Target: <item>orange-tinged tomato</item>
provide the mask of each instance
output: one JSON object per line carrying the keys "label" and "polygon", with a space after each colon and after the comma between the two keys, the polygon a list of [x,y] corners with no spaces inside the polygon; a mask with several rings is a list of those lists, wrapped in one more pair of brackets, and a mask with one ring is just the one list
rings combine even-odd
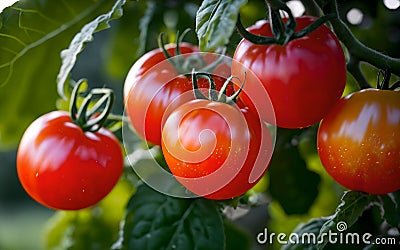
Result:
{"label": "orange-tinged tomato", "polygon": [[320,125],[318,133],[318,152],[323,165],[329,174],[339,183],[348,189],[367,192],[373,194],[383,194],[393,192],[400,189],[400,92],[386,90],[366,89],[352,94],[340,100],[337,104],[323,120]]}

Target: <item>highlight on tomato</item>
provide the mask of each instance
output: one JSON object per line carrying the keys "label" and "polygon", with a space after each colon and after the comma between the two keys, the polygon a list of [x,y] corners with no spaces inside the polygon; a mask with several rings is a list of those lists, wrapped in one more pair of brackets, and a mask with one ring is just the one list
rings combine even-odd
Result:
{"label": "highlight on tomato", "polygon": [[349,189],[374,194],[385,194],[400,190],[400,92],[396,91],[372,89],[366,89],[351,94],[341,99],[322,121],[318,131],[318,153],[325,169],[338,183]]}
{"label": "highlight on tomato", "polygon": [[[256,83],[261,80],[263,88],[269,93],[275,112],[277,126],[287,128],[303,128],[314,124],[320,121],[340,98],[343,92],[346,81],[346,64],[343,50],[335,34],[324,25],[318,28],[305,36],[288,41],[284,44],[255,44],[244,38],[238,45],[233,56],[232,74],[242,79],[245,73],[243,65],[255,74],[248,75],[244,90],[250,95],[241,97],[242,101],[251,107],[251,102],[263,104],[263,97],[258,96],[260,92]],[[268,20],[260,20],[246,30],[252,34],[264,37],[274,37]],[[295,31],[298,32],[316,21],[315,17],[303,16],[295,19],[297,24]],[[264,120],[270,123],[269,117],[263,116]]]}

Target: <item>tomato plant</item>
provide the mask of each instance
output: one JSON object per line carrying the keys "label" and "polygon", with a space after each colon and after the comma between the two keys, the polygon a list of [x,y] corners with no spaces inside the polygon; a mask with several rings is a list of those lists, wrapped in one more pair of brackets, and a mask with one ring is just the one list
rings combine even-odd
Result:
{"label": "tomato plant", "polygon": [[17,168],[18,176],[22,185],[29,195],[38,202],[45,206],[56,209],[71,210],[76,210],[88,207],[97,203],[109,193],[117,182],[121,175],[123,167],[122,150],[116,137],[108,130],[101,128],[96,132],[85,132],[77,124],[73,123],[69,113],[64,111],[54,111],[40,117],[31,124],[26,131],[20,143],[17,156]]}
{"label": "tomato plant", "polygon": [[318,132],[318,153],[326,170],[337,182],[350,189],[375,194],[384,194],[393,192],[400,189],[400,117],[400,92],[387,90],[367,89],[349,95],[339,101],[327,116],[323,119]]}
{"label": "tomato plant", "polygon": [[[346,67],[344,55],[342,48],[334,33],[324,25],[302,38],[291,40],[286,44],[258,45],[244,39],[238,44],[233,57],[232,75],[244,77],[243,65],[254,73],[246,75],[247,79],[244,89],[252,98],[244,98],[244,103],[263,102],[263,98],[258,96],[260,92],[252,89],[260,81],[269,95],[275,112],[277,125],[286,128],[303,128],[314,124],[322,119],[341,96],[346,82]],[[262,36],[273,36],[269,21],[262,20],[248,28],[248,32]],[[316,21],[314,17],[303,16],[296,19],[296,32]],[[266,121],[271,122],[269,117],[265,117]]]}
{"label": "tomato plant", "polygon": [[[246,1],[247,0],[93,1],[93,0],[71,0],[71,1],[30,0],[20,1],[0,12],[0,161],[3,168],[0,176],[0,249],[253,249],[265,244],[268,249],[334,249],[379,247],[374,241],[381,238],[399,240],[398,228],[400,228],[400,192],[396,176],[398,176],[398,91],[400,84],[398,21],[395,1],[283,1],[284,0]],[[379,88],[392,90],[359,90],[371,88],[379,71],[387,76]],[[45,223],[38,211],[55,215],[46,226],[45,237],[40,237],[40,226]],[[356,235],[373,237],[360,237],[360,244],[351,246],[341,240],[356,240]],[[36,246],[37,239],[45,238],[45,245]],[[32,217],[44,223],[26,223]],[[16,169],[20,180],[12,178]],[[25,193],[44,206],[38,206]],[[344,87],[347,96],[340,100]],[[17,202],[18,195],[27,201]],[[243,24],[254,24],[246,30]],[[10,244],[14,235],[16,245]]]}
{"label": "tomato plant", "polygon": [[266,126],[261,124],[258,117],[246,110],[241,110],[225,103],[206,100],[195,100],[184,104],[173,111],[166,121],[162,134],[162,146],[165,159],[172,173],[181,183],[194,193],[207,198],[220,200],[233,198],[243,194],[256,184],[266,170],[272,153],[272,141]]}

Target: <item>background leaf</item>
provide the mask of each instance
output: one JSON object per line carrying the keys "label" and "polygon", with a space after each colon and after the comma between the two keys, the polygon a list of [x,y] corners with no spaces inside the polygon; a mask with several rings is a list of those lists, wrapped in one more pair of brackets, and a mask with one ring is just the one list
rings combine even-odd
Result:
{"label": "background leaf", "polygon": [[[368,194],[360,192],[354,191],[346,191],[343,196],[341,202],[337,208],[335,214],[330,217],[322,226],[319,233],[318,238],[321,238],[324,233],[326,234],[330,231],[335,232],[339,232],[338,228],[340,228],[340,224],[346,228],[343,231],[355,224],[359,218],[363,213],[366,209],[375,204],[379,204],[378,196]],[[325,236],[323,243],[318,243],[318,249],[322,249],[324,247],[328,244],[328,240]]]}
{"label": "background leaf", "polygon": [[64,85],[68,83],[67,80],[75,63],[77,59],[78,54],[83,50],[84,44],[88,42],[93,40],[93,34],[104,29],[109,28],[109,20],[116,18],[120,18],[122,15],[122,7],[125,3],[125,0],[117,0],[110,11],[97,17],[96,19],[85,25],[83,27],[80,32],[75,35],[70,44],[68,49],[66,49],[61,52],[62,64],[59,73],[57,77],[57,89],[60,96],[65,99],[67,98],[64,92]]}
{"label": "background leaf", "polygon": [[[158,0],[149,0],[147,1],[127,2],[124,7],[124,16],[113,24],[112,34],[110,37],[109,44],[105,52],[107,65],[106,70],[115,78],[121,78],[125,77],[129,69],[138,58],[146,52],[158,47],[157,40],[160,33],[163,32],[168,35],[169,42],[173,42],[177,31],[183,32],[187,27],[194,31],[195,25],[195,18],[196,12],[199,6],[199,1],[193,0],[190,1],[186,0],[166,1]],[[195,32],[189,32],[184,40],[197,45],[197,38]]]}
{"label": "background leaf", "polygon": [[224,226],[226,246],[225,250],[238,250],[236,249],[244,250],[248,250],[252,249],[251,246],[252,242],[250,237],[247,233],[237,226],[231,222],[227,220],[224,221]]}
{"label": "background leaf", "polygon": [[400,191],[397,191],[397,192],[381,196],[383,203],[383,208],[384,214],[383,216],[389,225],[396,227],[400,229]]}
{"label": "background leaf", "polygon": [[269,192],[274,199],[278,201],[286,213],[287,214],[306,214],[318,195],[318,189],[321,179],[318,174],[308,169],[305,161],[300,154],[298,147],[298,139],[295,138],[303,131],[299,130],[291,130],[279,129],[277,137],[278,142],[272,158],[268,172],[270,176],[270,183]]}
{"label": "background leaf", "polygon": [[81,29],[83,25],[91,21],[100,15],[108,12],[116,1],[96,0],[78,0],[60,1],[22,0],[0,13],[0,63],[0,150],[8,149],[17,145],[23,132],[30,123],[39,116],[55,108],[55,102],[57,98],[56,83],[56,78],[61,64],[60,51],[66,48],[75,34]]}
{"label": "background leaf", "polygon": [[204,0],[197,13],[196,20],[196,30],[199,41],[199,46],[201,51],[213,51],[220,46],[224,46],[229,43],[229,40],[234,30],[240,8],[247,3],[247,0]]}
{"label": "background leaf", "polygon": [[123,228],[121,243],[122,243],[122,249],[183,249],[223,249],[225,242],[224,230],[221,216],[214,202],[206,199],[181,199],[168,196],[157,192],[146,185],[141,185],[129,202]]}
{"label": "background leaf", "polygon": [[[300,224],[294,229],[292,233],[294,233],[301,237],[305,237],[305,239],[308,239],[308,237],[302,236],[306,234],[309,235],[314,235],[315,237],[315,242],[316,240],[321,228],[326,222],[329,218],[314,218],[309,221],[309,222]],[[309,244],[311,245],[301,244],[287,244],[282,246],[282,250],[311,250],[316,248],[315,245]],[[309,238],[312,239],[313,241],[313,238]]]}

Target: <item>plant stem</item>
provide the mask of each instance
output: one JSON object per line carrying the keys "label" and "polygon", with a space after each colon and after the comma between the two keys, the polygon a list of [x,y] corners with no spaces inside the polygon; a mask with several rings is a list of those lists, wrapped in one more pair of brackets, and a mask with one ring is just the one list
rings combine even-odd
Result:
{"label": "plant stem", "polygon": [[360,61],[356,58],[350,55],[350,57],[347,63],[347,69],[352,76],[354,77],[358,84],[360,88],[360,89],[364,89],[371,88],[371,86],[363,74],[360,67]]}
{"label": "plant stem", "polygon": [[306,13],[309,15],[319,17],[323,15],[323,13],[321,9],[319,7],[315,2],[314,0],[302,0],[303,5],[306,7]]}
{"label": "plant stem", "polygon": [[380,69],[390,69],[394,73],[400,77],[400,59],[393,58],[368,47],[363,44],[358,40],[354,36],[351,31],[345,23],[340,19],[336,0],[330,0],[323,10],[325,14],[332,13],[336,13],[338,18],[335,18],[330,21],[332,25],[333,29],[335,33],[339,39],[347,48],[352,57],[356,58],[358,61],[362,61],[367,62],[376,67]]}

